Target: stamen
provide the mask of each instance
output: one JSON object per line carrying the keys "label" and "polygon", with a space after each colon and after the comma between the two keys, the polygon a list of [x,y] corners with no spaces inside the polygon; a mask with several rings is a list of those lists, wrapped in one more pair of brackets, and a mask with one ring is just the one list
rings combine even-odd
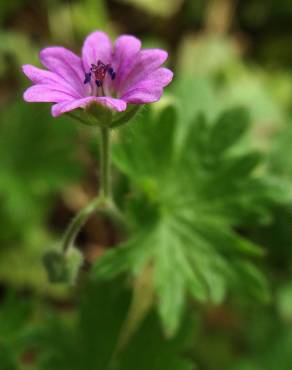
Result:
{"label": "stamen", "polygon": [[110,68],[109,66],[108,71],[109,75],[110,75],[112,80],[114,80],[116,76],[116,74],[111,66]]}
{"label": "stamen", "polygon": [[85,74],[84,84],[90,83],[92,74],[94,75],[95,79],[95,83],[97,87],[101,87],[103,85],[103,81],[106,75],[107,72],[111,78],[111,80],[114,80],[116,76],[116,73],[110,64],[104,64],[101,60],[97,60],[97,64],[91,64],[91,67],[89,72]]}
{"label": "stamen", "polygon": [[86,84],[90,82],[91,80],[91,72],[87,73],[85,73],[84,85],[85,84]]}

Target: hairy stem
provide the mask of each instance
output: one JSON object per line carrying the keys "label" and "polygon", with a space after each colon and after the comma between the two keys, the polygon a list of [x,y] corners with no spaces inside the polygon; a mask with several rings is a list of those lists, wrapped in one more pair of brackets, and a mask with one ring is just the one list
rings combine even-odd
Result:
{"label": "hairy stem", "polygon": [[111,219],[117,224],[124,227],[125,225],[124,219],[115,206],[111,198],[110,175],[110,129],[105,127],[101,127],[100,148],[100,195],[85,207],[79,211],[79,213],[75,216],[65,232],[63,243],[63,253],[66,255],[74,242],[81,228],[83,227],[87,220],[93,213],[98,212],[103,213]]}
{"label": "hairy stem", "polygon": [[111,198],[110,173],[110,129],[106,127],[103,127],[99,130],[101,130],[100,153],[100,162],[101,160],[100,169],[100,196],[106,200],[112,199]]}
{"label": "hairy stem", "polygon": [[65,233],[63,243],[63,254],[67,254],[74,241],[78,234],[80,230],[83,226],[89,217],[95,212],[102,208],[103,205],[102,200],[99,196],[96,199],[92,201],[92,202],[82,209],[80,211],[73,219],[69,225]]}

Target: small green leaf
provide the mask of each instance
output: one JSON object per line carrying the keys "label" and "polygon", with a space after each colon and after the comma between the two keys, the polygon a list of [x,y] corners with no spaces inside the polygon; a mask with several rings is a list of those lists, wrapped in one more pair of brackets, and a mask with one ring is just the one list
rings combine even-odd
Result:
{"label": "small green leaf", "polygon": [[247,261],[237,261],[234,266],[242,277],[240,284],[247,292],[252,299],[256,299],[265,303],[270,302],[271,298],[271,293],[270,295],[269,287],[267,281],[262,273],[254,265]]}
{"label": "small green leaf", "polygon": [[[155,254],[155,260],[154,265],[155,273],[154,282],[157,294],[158,306],[158,310],[167,334],[170,338],[177,331],[182,317],[185,301],[185,278],[182,272],[183,267],[179,265],[184,262],[179,260],[179,255],[175,259],[175,254],[180,254],[175,245],[170,245],[169,235],[165,234],[165,237],[162,236],[160,241],[159,248]],[[165,229],[165,233],[169,232]]]}

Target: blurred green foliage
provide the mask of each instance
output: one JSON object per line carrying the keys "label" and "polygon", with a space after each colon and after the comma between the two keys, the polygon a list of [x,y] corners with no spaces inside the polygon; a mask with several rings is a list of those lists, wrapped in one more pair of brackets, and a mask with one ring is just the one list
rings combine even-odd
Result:
{"label": "blurred green foliage", "polygon": [[[292,145],[292,86],[291,59],[292,6],[289,0],[271,0],[155,1],[150,0],[22,1],[1,1],[0,8],[0,271],[0,370],[138,369],[147,370],[288,370],[292,368],[292,228]],[[60,233],[71,216],[95,194],[98,180],[95,170],[98,159],[95,131],[81,128],[67,117],[52,119],[47,106],[23,104],[21,94],[26,85],[19,69],[23,63],[37,64],[37,51],[47,44],[63,44],[78,50],[85,35],[97,27],[112,34],[132,33],[142,38],[145,45],[163,46],[169,50],[171,67],[175,70],[175,78],[161,102],[143,110],[128,127],[116,130],[113,136],[114,187],[117,202],[130,221],[130,233],[126,239],[112,224],[94,217],[84,229],[77,242],[86,260],[75,287],[49,284],[42,262],[44,252],[59,249]],[[219,20],[225,19],[226,25],[212,24],[212,8],[221,10]]]}
{"label": "blurred green foliage", "polygon": [[91,284],[81,296],[77,320],[73,327],[70,323],[62,323],[57,316],[52,316],[40,332],[40,346],[39,369],[49,369],[53,367],[57,370],[67,368],[76,369],[134,369],[138,368],[158,370],[165,366],[174,366],[179,370],[186,370],[191,369],[189,361],[178,354],[186,348],[187,344],[186,339],[191,333],[191,327],[188,325],[184,327],[174,340],[164,341],[155,313],[150,314],[130,342],[126,351],[118,352],[116,346],[129,303],[130,297],[128,289],[118,280],[111,283]]}
{"label": "blurred green foliage", "polygon": [[46,230],[55,195],[67,184],[75,182],[81,177],[82,171],[76,152],[78,138],[75,125],[63,118],[58,122],[52,121],[47,110],[35,111],[34,107],[22,103],[18,103],[5,111],[0,120],[0,165],[1,169],[0,186],[0,197],[1,201],[0,216],[2,221],[0,227],[0,273],[1,279],[20,285],[31,284],[39,289],[43,289],[46,278],[40,263],[45,248],[54,242],[53,236]]}

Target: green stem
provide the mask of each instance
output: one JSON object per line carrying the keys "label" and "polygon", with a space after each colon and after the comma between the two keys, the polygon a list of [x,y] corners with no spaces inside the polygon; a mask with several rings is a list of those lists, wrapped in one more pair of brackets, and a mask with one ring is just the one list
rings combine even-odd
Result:
{"label": "green stem", "polygon": [[101,198],[99,197],[93,201],[81,210],[73,219],[69,225],[65,233],[63,243],[63,254],[67,254],[75,239],[80,230],[91,215],[92,214],[102,207],[103,203]]}
{"label": "green stem", "polygon": [[80,230],[84,225],[89,217],[93,214],[97,212],[107,217],[122,230],[126,232],[128,231],[128,226],[123,216],[116,207],[111,201],[107,201],[101,197],[96,197],[92,202],[82,209],[80,211],[73,219],[69,225],[65,233],[63,243],[63,252],[65,256],[70,249]]}
{"label": "green stem", "polygon": [[101,132],[100,151],[101,149],[100,160],[100,195],[78,213],[69,225],[65,233],[63,243],[63,253],[66,255],[74,242],[80,230],[91,215],[96,212],[105,213],[117,223],[122,225],[124,222],[122,216],[118,212],[111,199],[110,178],[110,128],[101,127]]}
{"label": "green stem", "polygon": [[110,175],[110,129],[106,127],[101,127],[100,156],[100,162],[101,160],[100,169],[100,196],[106,200],[110,200],[111,198]]}

